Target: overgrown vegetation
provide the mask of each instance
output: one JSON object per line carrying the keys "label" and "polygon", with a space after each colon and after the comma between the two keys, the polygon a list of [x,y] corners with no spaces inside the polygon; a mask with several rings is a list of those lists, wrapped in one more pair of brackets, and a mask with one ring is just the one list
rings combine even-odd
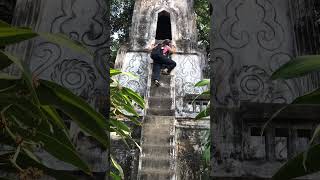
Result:
{"label": "overgrown vegetation", "polygon": [[[210,165],[211,156],[210,152],[211,146],[211,133],[210,129],[206,131],[206,132],[203,139],[202,138],[201,146],[205,147],[204,148],[204,149],[201,156],[202,162],[202,166],[204,170],[201,177],[203,179],[207,179],[211,177],[209,177],[211,164]],[[203,95],[210,95],[210,79],[203,79],[195,84],[195,87],[207,87],[208,89],[196,97],[195,100],[200,96]],[[198,114],[195,118],[197,120],[204,118],[206,118],[210,116],[210,100],[207,107],[199,113]]]}
{"label": "overgrown vegetation", "polygon": [[117,52],[120,46],[125,44],[129,42],[129,36],[133,13],[135,0],[112,0],[111,3],[111,48],[111,58],[110,63],[111,61],[111,66],[112,68],[116,58]]}
{"label": "overgrown vegetation", "polygon": [[[314,140],[319,137],[320,133],[320,125],[315,129],[315,130],[313,135],[309,143],[308,149],[304,152],[299,154],[287,162],[277,171],[273,177],[274,180],[280,180],[291,179],[299,177],[320,171],[320,163],[319,159],[320,155],[320,143]],[[314,72],[320,72],[320,55],[311,55],[309,56],[300,56],[295,59],[290,61],[282,66],[272,75],[271,79],[289,79],[298,77]],[[299,97],[292,102],[292,104],[320,105],[320,88],[312,92],[303,96]]]}
{"label": "overgrown vegetation", "polygon": [[194,3],[194,7],[196,15],[196,19],[198,34],[198,43],[199,47],[205,49],[208,55],[210,52],[210,41],[209,37],[210,29],[210,5],[208,1],[209,0],[195,0]]}
{"label": "overgrown vegetation", "polygon": [[[37,179],[44,175],[52,176],[57,179],[77,179],[66,171],[60,171],[47,167],[44,162],[37,156],[37,150],[45,151],[59,160],[70,164],[84,172],[90,177],[92,173],[91,169],[87,163],[83,160],[70,139],[66,125],[62,116],[66,116],[80,127],[81,131],[85,132],[98,142],[100,143],[102,149],[108,149],[110,145],[108,136],[109,132],[115,132],[120,135],[123,139],[131,139],[130,128],[120,121],[121,118],[126,118],[138,124],[137,119],[138,115],[134,109],[135,103],[144,109],[144,102],[140,95],[127,88],[124,88],[115,82],[112,82],[110,93],[111,109],[110,120],[106,119],[103,115],[98,112],[81,98],[75,95],[67,89],[53,82],[39,79],[34,76],[25,62],[6,52],[0,50],[0,70],[4,70],[13,64],[21,72],[20,76],[14,76],[1,71],[0,75],[0,144],[3,148],[0,157],[0,169],[5,172],[13,173],[18,175],[19,179]],[[70,40],[65,36],[60,34],[36,33],[29,29],[12,27],[7,23],[0,21],[0,46],[4,46],[33,38],[39,36],[57,44],[64,45],[80,53],[92,56],[92,53],[77,42]],[[121,179],[123,174],[120,166],[112,159],[112,163],[119,173],[111,172],[111,176],[115,179]],[[110,75],[113,76],[122,72],[111,69]]]}

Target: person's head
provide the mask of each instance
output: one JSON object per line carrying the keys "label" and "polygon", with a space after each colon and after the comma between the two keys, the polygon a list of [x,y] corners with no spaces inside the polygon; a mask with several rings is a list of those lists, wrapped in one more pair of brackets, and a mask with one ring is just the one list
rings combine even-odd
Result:
{"label": "person's head", "polygon": [[165,39],[162,44],[163,46],[167,45],[170,46],[171,44],[171,40],[167,39]]}

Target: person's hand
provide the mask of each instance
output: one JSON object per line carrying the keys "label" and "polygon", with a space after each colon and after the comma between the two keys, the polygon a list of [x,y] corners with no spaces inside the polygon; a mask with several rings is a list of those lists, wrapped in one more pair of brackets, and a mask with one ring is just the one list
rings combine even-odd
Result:
{"label": "person's hand", "polygon": [[174,45],[173,44],[171,49],[172,53],[175,53],[176,51],[176,46]]}
{"label": "person's hand", "polygon": [[155,44],[151,44],[146,50],[150,52],[152,51],[152,50],[155,46]]}

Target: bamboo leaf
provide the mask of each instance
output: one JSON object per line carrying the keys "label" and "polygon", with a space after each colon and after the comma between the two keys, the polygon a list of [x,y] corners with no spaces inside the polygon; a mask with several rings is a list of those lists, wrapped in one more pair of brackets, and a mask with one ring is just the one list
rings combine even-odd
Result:
{"label": "bamboo leaf", "polygon": [[301,96],[295,99],[292,103],[295,104],[319,104],[320,102],[320,89],[318,89],[310,93],[303,96]]}
{"label": "bamboo leaf", "polygon": [[124,175],[122,167],[116,162],[112,156],[111,157],[112,165],[118,170],[119,174],[119,176],[123,179],[124,179]]}
{"label": "bamboo leaf", "polygon": [[16,43],[33,38],[39,35],[31,30],[32,29],[22,28],[8,27],[2,24],[2,26],[0,26],[0,46],[3,46]]}
{"label": "bamboo leaf", "polygon": [[[77,180],[77,178],[71,175],[73,173],[67,171],[57,170],[49,168],[40,162],[37,162],[32,159],[26,155],[22,153],[21,153],[17,159],[17,163],[23,168],[25,169],[29,167],[34,167],[44,171],[44,173],[50,176],[55,178],[57,180]],[[0,169],[3,171],[7,172],[16,173],[17,170],[10,164],[0,164]],[[12,155],[8,153],[6,154],[4,154],[0,155],[0,159],[7,159]]]}
{"label": "bamboo leaf", "polygon": [[320,55],[309,55],[307,56],[300,56],[290,61],[282,66],[276,71],[272,74],[271,79],[286,79],[293,78],[305,75],[305,74],[313,72],[318,71],[320,70]]}
{"label": "bamboo leaf", "polygon": [[112,119],[110,119],[110,122],[112,125],[120,130],[128,132],[131,132],[131,130],[127,125],[122,122],[118,120]]}
{"label": "bamboo leaf", "polygon": [[108,126],[107,120],[103,116],[103,115],[96,111],[82,99],[71,92],[67,89],[61,86],[49,81],[41,80],[40,85],[37,89],[37,92],[39,95],[40,100],[43,105],[49,105],[59,109],[69,116],[80,126],[83,130],[91,135],[97,139],[101,143],[106,147],[108,147],[109,143],[107,135],[104,128]]}
{"label": "bamboo leaf", "polygon": [[94,57],[93,53],[86,48],[83,44],[77,41],[71,39],[67,36],[65,34],[57,33],[56,34],[50,33],[45,33],[41,32],[43,33],[39,33],[40,36],[46,39],[51,42],[68,47],[69,48],[80,53],[86,54],[92,58]]}
{"label": "bamboo leaf", "polygon": [[110,178],[111,176],[113,180],[122,180],[121,177],[113,172],[110,172]]}
{"label": "bamboo leaf", "polygon": [[110,77],[123,73],[119,70],[110,68]]}
{"label": "bamboo leaf", "polygon": [[57,139],[49,135],[39,131],[35,131],[31,133],[28,131],[21,128],[16,127],[12,129],[14,130],[19,134],[26,139],[32,140],[32,141],[40,143],[46,151],[58,159],[62,161],[66,162],[75,166],[82,170],[88,174],[92,174],[88,166],[80,157],[77,152],[72,149]]}
{"label": "bamboo leaf", "polygon": [[64,123],[64,122],[54,108],[53,108],[49,106],[41,106],[42,109],[46,114],[56,125],[62,129],[67,131],[68,130]]}
{"label": "bamboo leaf", "polygon": [[197,120],[210,116],[210,105],[209,105],[205,108],[207,109],[202,110],[195,118]]}
{"label": "bamboo leaf", "polygon": [[142,108],[146,107],[145,106],[145,103],[143,98],[137,93],[130,89],[125,87],[123,87],[122,91],[124,94],[125,95],[126,95],[133,100]]}
{"label": "bamboo leaf", "polygon": [[0,79],[11,80],[18,80],[19,78],[15,76],[9,75],[10,74],[0,72]]}
{"label": "bamboo leaf", "polygon": [[31,92],[33,100],[37,105],[40,105],[38,97],[35,91],[33,81],[32,74],[30,70],[24,61],[22,61],[17,58],[13,56],[8,53],[2,52],[3,53],[21,70],[23,75],[23,79],[24,79],[28,88]]}
{"label": "bamboo leaf", "polygon": [[10,27],[10,23],[9,25],[7,22],[0,20],[0,28],[6,27]]}
{"label": "bamboo leaf", "polygon": [[41,107],[47,116],[50,121],[52,122],[53,126],[52,125],[53,131],[52,136],[54,137],[66,145],[73,150],[76,151],[74,146],[71,141],[69,136],[68,131],[63,121],[54,108],[52,108],[49,106],[43,106]]}
{"label": "bamboo leaf", "polygon": [[2,70],[6,68],[12,64],[12,62],[6,54],[4,54],[1,50],[0,53],[0,70]]}
{"label": "bamboo leaf", "polygon": [[195,87],[200,87],[210,85],[210,79],[204,79],[200,81],[195,84]]}
{"label": "bamboo leaf", "polygon": [[320,160],[319,162],[320,154],[320,146],[319,144],[313,146],[309,148],[308,154],[305,165],[306,165],[307,169],[307,170],[304,168],[303,163],[304,153],[301,153],[295,157],[284,164],[275,174],[272,178],[274,180],[285,180],[303,176],[320,171]]}

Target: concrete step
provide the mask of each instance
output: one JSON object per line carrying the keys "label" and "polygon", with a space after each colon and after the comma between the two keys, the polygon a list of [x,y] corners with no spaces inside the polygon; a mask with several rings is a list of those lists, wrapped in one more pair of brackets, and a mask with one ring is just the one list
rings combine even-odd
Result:
{"label": "concrete step", "polygon": [[154,123],[144,123],[142,126],[142,127],[144,131],[149,130],[160,132],[163,131],[163,132],[167,130],[169,130],[170,126],[174,123],[169,121],[167,121],[169,122],[165,124],[165,123],[160,124]]}
{"label": "concrete step", "polygon": [[174,123],[174,117],[170,116],[154,116],[148,115],[150,116],[145,116],[144,121],[143,123],[146,124],[170,124]]}
{"label": "concrete step", "polygon": [[155,97],[157,97],[170,96],[171,90],[170,86],[162,86],[155,88],[151,88],[150,92],[150,96]]}
{"label": "concrete step", "polygon": [[164,134],[154,135],[150,136],[150,134],[146,135],[143,135],[145,136],[141,138],[143,139],[141,139],[143,143],[153,143],[164,146],[170,144],[171,141],[172,143],[174,136],[172,135]]}
{"label": "concrete step", "polygon": [[144,142],[142,145],[142,153],[149,156],[153,155],[155,156],[159,156],[167,154],[170,155],[173,150],[175,147],[172,145],[168,145],[152,144]]}
{"label": "concrete step", "polygon": [[[160,83],[162,83],[163,87],[170,87],[172,77],[174,76],[171,75],[161,75],[160,78]],[[151,83],[151,89],[155,88],[159,88],[153,84],[155,83]]]}
{"label": "concrete step", "polygon": [[169,135],[171,127],[171,125],[170,124],[166,125],[162,124],[144,124],[142,128],[143,128],[143,132],[144,134],[142,135],[146,135],[157,136],[155,135],[156,133],[163,135],[169,134],[167,135]]}
{"label": "concrete step", "polygon": [[159,169],[147,168],[145,169],[140,171],[140,180],[170,180],[174,173],[174,171],[169,169]]}
{"label": "concrete step", "polygon": [[175,115],[175,111],[173,109],[169,109],[153,108],[148,108],[147,111],[147,115],[162,116],[173,116]]}
{"label": "concrete step", "polygon": [[173,75],[165,75],[161,74],[160,78],[160,82],[166,83],[166,84],[170,85]]}
{"label": "concrete step", "polygon": [[161,157],[162,156],[153,157],[148,156],[144,157],[141,157],[142,165],[142,169],[148,168],[157,169],[169,169],[171,161],[169,156]]}
{"label": "concrete step", "polygon": [[149,107],[152,108],[169,109],[171,108],[173,101],[171,97],[149,97],[148,101],[149,103]]}

